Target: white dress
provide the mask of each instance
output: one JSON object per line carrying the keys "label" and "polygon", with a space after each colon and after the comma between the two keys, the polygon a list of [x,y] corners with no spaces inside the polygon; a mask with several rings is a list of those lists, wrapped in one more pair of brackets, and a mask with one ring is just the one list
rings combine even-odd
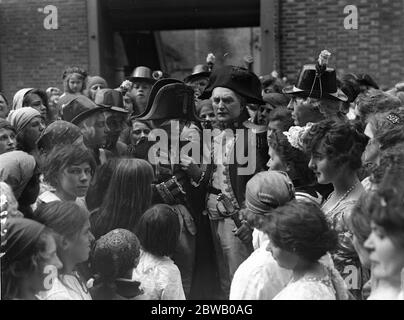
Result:
{"label": "white dress", "polygon": [[52,288],[50,290],[41,292],[38,295],[40,299],[45,300],[92,300],[92,298],[88,291],[85,284],[83,283],[80,284],[79,280],[73,275],[61,275],[63,282],[58,278],[55,278]]}
{"label": "white dress", "polygon": [[279,294],[275,296],[273,300],[348,300],[348,291],[345,282],[335,269],[326,268],[328,271],[326,275],[322,277],[315,277],[310,275],[306,275],[296,281],[292,280]]}
{"label": "white dress", "polygon": [[266,250],[269,240],[260,241],[260,247],[255,250],[239,267],[235,273],[231,285],[229,300],[271,300],[285,287],[290,280],[292,275],[292,271],[280,267],[270,252]]}
{"label": "white dress", "polygon": [[133,270],[132,279],[141,282],[140,289],[144,290],[143,293],[135,298],[139,300],[185,300],[185,296],[182,284],[180,271],[171,258],[167,257],[158,257],[142,250],[140,256],[140,260],[138,266]]}

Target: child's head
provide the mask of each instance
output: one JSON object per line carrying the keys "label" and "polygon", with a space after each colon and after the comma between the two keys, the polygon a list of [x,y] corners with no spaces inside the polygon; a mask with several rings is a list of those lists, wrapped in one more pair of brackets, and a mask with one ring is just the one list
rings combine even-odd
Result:
{"label": "child's head", "polygon": [[92,266],[93,272],[99,276],[101,282],[106,283],[110,283],[119,278],[130,278],[132,269],[136,267],[138,263],[140,254],[140,242],[135,234],[125,229],[115,229],[100,237],[96,242],[94,252],[92,256]]}
{"label": "child's head", "polygon": [[68,93],[74,93],[72,94],[82,93],[86,87],[87,72],[83,69],[79,67],[68,67],[63,73],[62,77],[64,86],[64,91]]}
{"label": "child's head", "polygon": [[157,256],[169,256],[173,255],[178,243],[180,232],[180,224],[178,216],[175,210],[171,206],[164,204],[157,204],[146,211],[140,219],[137,230],[137,234],[139,238],[142,248],[146,251]]}
{"label": "child's head", "polygon": [[294,200],[274,210],[272,214],[269,222],[264,228],[271,240],[269,248],[279,265],[287,269],[294,269],[303,261],[307,263],[315,263],[324,255],[329,251],[335,249],[338,240],[337,233],[330,227],[324,214],[318,206],[312,203]]}
{"label": "child's head", "polygon": [[89,257],[91,246],[94,239],[90,229],[89,214],[87,210],[81,207],[76,203],[72,201],[68,201],[64,202],[60,201],[54,201],[49,203],[40,205],[34,213],[34,220],[38,221],[53,230],[57,235],[57,239],[58,255],[64,265],[73,266],[86,261]]}

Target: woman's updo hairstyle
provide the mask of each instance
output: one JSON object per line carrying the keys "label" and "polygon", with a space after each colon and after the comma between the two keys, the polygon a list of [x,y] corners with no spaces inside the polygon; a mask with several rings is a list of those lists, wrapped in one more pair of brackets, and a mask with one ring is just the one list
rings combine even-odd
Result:
{"label": "woman's updo hairstyle", "polygon": [[311,262],[316,262],[329,251],[333,251],[337,247],[338,237],[336,231],[331,228],[324,214],[316,204],[309,202],[301,202],[294,200],[274,210],[270,220],[264,229],[268,234],[275,246],[287,251],[292,252],[305,259]]}
{"label": "woman's updo hairstyle", "polygon": [[352,170],[358,170],[362,165],[361,156],[365,149],[369,139],[363,132],[363,126],[357,121],[350,121],[338,122],[331,120],[324,120],[313,125],[305,136],[303,142],[306,153],[312,154],[317,152],[325,156],[337,166],[347,163]]}
{"label": "woman's updo hairstyle", "polygon": [[292,180],[299,180],[302,184],[307,185],[314,183],[315,177],[313,171],[308,168],[308,164],[310,159],[303,151],[296,148],[291,145],[288,140],[286,136],[280,131],[276,130],[271,132],[267,137],[268,141],[268,145],[273,149],[283,162],[293,168],[291,172],[288,173]]}

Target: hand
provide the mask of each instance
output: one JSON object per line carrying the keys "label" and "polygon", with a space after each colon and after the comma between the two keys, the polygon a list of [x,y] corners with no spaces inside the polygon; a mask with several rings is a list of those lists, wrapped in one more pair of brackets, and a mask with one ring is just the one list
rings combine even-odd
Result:
{"label": "hand", "polygon": [[181,167],[193,181],[198,182],[202,174],[202,169],[194,162],[193,158],[186,155],[182,155],[181,158]]}
{"label": "hand", "polygon": [[247,244],[252,242],[252,230],[246,221],[243,221],[241,227],[233,230],[235,236],[239,237],[240,240]]}

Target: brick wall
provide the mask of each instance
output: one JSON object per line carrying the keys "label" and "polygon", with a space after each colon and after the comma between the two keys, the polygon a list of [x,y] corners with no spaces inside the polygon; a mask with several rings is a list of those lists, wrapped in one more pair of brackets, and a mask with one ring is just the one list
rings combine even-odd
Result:
{"label": "brick wall", "polygon": [[[279,27],[276,36],[280,41],[279,57],[281,70],[290,80],[294,82],[302,64],[314,62],[321,50],[326,49],[333,54],[330,64],[338,69],[338,73],[349,72],[368,72],[382,87],[389,87],[400,81],[404,81],[404,1],[397,0],[280,0]],[[345,30],[344,25],[344,18],[348,15],[343,12],[345,5],[356,5],[358,9],[358,30]]]}
{"label": "brick wall", "polygon": [[[69,65],[79,65],[87,70],[89,62],[88,51],[87,18],[86,0],[52,0],[48,1],[34,0],[0,0],[0,68],[1,78],[0,89],[6,93],[11,101],[13,95],[18,89],[26,87],[36,87],[44,89],[52,85],[63,89],[61,77],[63,70]],[[46,16],[43,12],[38,12],[38,8],[43,8],[48,4],[56,6],[58,10],[58,22],[59,28],[55,30],[46,30],[43,23]]]}

